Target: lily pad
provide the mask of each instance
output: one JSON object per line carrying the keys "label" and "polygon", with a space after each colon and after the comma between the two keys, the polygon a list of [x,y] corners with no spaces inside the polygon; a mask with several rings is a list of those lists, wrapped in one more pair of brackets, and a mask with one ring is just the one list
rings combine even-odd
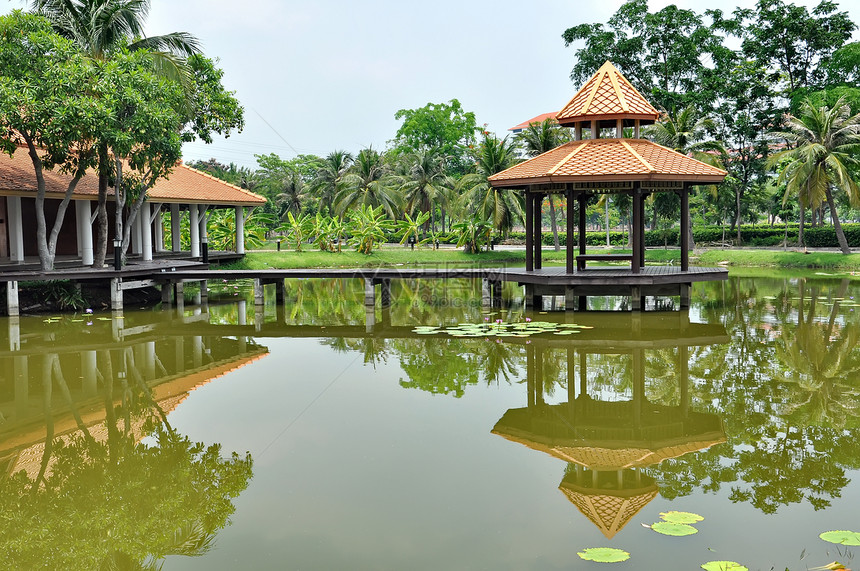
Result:
{"label": "lily pad", "polygon": [[836,530],[825,532],[819,535],[820,538],[825,541],[837,544],[852,546],[860,546],[860,532],[844,530]]}
{"label": "lily pad", "polygon": [[692,535],[698,533],[697,529],[691,525],[679,523],[673,523],[666,521],[662,521],[653,524],[650,526],[652,530],[663,535],[674,536],[683,536]]}
{"label": "lily pad", "polygon": [[630,554],[627,552],[620,549],[602,547],[600,548],[587,548],[577,554],[581,559],[598,562],[610,563],[626,561],[630,558]]}
{"label": "lily pad", "polygon": [[747,567],[732,561],[711,561],[701,565],[701,568],[707,571],[749,571]]}
{"label": "lily pad", "polygon": [[704,520],[704,517],[694,513],[681,511],[670,511],[668,512],[660,513],[661,519],[669,523],[686,524],[693,524]]}

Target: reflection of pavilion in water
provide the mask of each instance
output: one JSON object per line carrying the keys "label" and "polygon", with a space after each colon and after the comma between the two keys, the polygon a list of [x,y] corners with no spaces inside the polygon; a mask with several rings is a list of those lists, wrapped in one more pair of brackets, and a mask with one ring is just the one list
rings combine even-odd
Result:
{"label": "reflection of pavilion in water", "polygon": [[[715,415],[690,410],[688,363],[689,348],[727,342],[728,338],[723,326],[683,323],[679,329],[667,328],[665,320],[625,315],[612,315],[605,327],[588,331],[581,337],[566,342],[568,403],[550,405],[543,401],[543,358],[547,345],[536,339],[527,349],[528,406],[507,410],[491,432],[569,463],[567,472],[559,486],[564,495],[610,539],[639,511],[655,497],[659,491],[655,480],[643,472],[644,468],[726,441],[721,419]],[[589,355],[628,354],[632,386],[632,399],[624,401],[601,400],[588,395],[588,367]],[[680,403],[672,406],[648,402],[646,395],[646,355],[657,349],[677,350],[676,372]],[[625,337],[617,336],[626,324],[629,332]]]}
{"label": "reflection of pavilion in water", "polygon": [[[246,337],[227,338],[210,331],[200,335],[193,334],[195,326],[209,321],[206,305],[194,309],[194,315],[175,315],[169,312],[117,315],[103,321],[93,318],[91,326],[80,325],[66,330],[58,323],[43,323],[41,318],[10,320],[8,350],[0,351],[0,460],[7,475],[23,470],[32,478],[38,473],[47,438],[67,438],[84,427],[99,442],[107,439],[106,406],[118,406],[129,391],[146,393],[149,404],[167,414],[180,404],[192,390],[264,356],[269,351]],[[136,418],[130,428],[137,440],[143,437],[144,418]],[[22,323],[27,334],[19,334]]]}

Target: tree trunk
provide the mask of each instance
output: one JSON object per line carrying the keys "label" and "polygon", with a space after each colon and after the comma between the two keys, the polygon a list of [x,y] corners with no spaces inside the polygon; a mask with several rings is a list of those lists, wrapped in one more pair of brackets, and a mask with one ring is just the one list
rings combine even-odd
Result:
{"label": "tree trunk", "polygon": [[108,217],[106,208],[108,184],[109,164],[108,149],[106,143],[101,143],[98,150],[99,160],[98,189],[97,216],[97,238],[95,247],[93,268],[103,268],[106,257],[108,241]]}
{"label": "tree trunk", "polygon": [[804,247],[805,249],[804,236],[805,210],[805,206],[802,200],[800,200],[799,217],[798,243],[798,247]]}
{"label": "tree trunk", "polygon": [[833,196],[829,186],[827,186],[825,190],[828,205],[831,211],[831,215],[833,219],[833,223],[839,245],[843,254],[850,254],[851,252],[846,238],[842,229],[841,223],[836,212]]}
{"label": "tree trunk", "polygon": [[736,245],[742,245],[741,226],[742,222],[741,205],[741,194],[742,194],[739,190],[736,194]]}
{"label": "tree trunk", "polygon": [[560,245],[556,215],[556,211],[554,203],[554,197],[551,193],[548,196],[549,201],[551,222],[551,227],[553,235],[554,243],[554,248],[556,252],[560,251]]}

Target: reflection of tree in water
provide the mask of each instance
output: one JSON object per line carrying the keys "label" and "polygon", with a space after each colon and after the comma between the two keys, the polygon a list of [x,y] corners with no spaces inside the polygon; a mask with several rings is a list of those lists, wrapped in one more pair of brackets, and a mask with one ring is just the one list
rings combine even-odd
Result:
{"label": "reflection of tree in water", "polygon": [[[192,442],[172,429],[133,361],[133,350],[129,348],[99,351],[105,408],[103,421],[86,423],[69,391],[58,354],[47,353],[41,356],[42,389],[48,440],[44,443],[38,468],[21,469],[0,481],[0,512],[6,514],[0,532],[0,565],[9,569],[161,569],[161,560],[168,555],[201,556],[212,547],[215,535],[228,521],[235,508],[232,502],[247,486],[252,473],[251,455],[222,457],[220,446]],[[78,429],[70,434],[53,436],[54,417],[63,412],[51,403],[53,390],[58,390]]]}
{"label": "reflection of tree in water", "polygon": [[[845,470],[860,468],[858,421],[860,417],[860,351],[856,346],[860,332],[855,314],[840,310],[840,298],[847,296],[847,281],[838,282],[770,280],[730,280],[723,312],[716,315],[737,332],[727,350],[715,346],[692,360],[691,367],[696,402],[710,403],[725,420],[729,442],[702,452],[664,462],[651,473],[660,481],[661,494],[671,498],[691,493],[696,488],[714,492],[729,484],[733,502],[747,502],[766,513],[774,513],[782,505],[807,502],[816,509],[826,508],[848,482]],[[748,283],[773,287],[765,293],[744,287]]]}

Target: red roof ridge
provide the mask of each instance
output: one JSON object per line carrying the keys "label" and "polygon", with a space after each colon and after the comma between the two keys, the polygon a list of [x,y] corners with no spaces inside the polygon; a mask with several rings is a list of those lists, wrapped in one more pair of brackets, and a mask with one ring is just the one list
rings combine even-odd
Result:
{"label": "red roof ridge", "polygon": [[221,183],[241,192],[253,198],[261,199],[265,201],[265,197],[246,189],[223,180],[204,171],[185,165],[184,162],[180,162],[177,166],[187,169]]}

